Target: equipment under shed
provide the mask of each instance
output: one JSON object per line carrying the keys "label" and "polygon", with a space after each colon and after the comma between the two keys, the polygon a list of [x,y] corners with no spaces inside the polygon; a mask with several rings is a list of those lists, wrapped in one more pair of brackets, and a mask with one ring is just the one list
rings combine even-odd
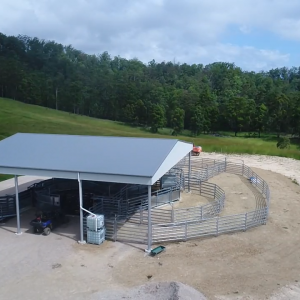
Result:
{"label": "equipment under shed", "polygon": [[[83,205],[83,189],[85,182],[106,182],[134,186],[138,185],[146,188],[145,192],[148,200],[147,207],[151,208],[153,200],[152,196],[153,186],[181,160],[189,154],[189,179],[190,177],[190,153],[194,146],[190,143],[172,139],[117,137],[91,136],[84,136],[49,134],[39,134],[19,133],[0,141],[0,173],[15,175],[17,234],[21,234],[20,223],[18,180],[18,175],[33,175],[64,179],[78,180],[80,227],[80,243],[84,243],[84,213],[91,213]],[[148,210],[148,244],[147,251],[150,252],[152,244],[150,231],[151,227],[151,209]]]}

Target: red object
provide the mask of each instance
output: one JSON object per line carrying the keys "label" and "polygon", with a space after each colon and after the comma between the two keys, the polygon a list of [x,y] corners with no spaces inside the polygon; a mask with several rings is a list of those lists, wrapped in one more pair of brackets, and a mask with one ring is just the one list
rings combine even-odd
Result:
{"label": "red object", "polygon": [[193,144],[192,156],[193,155],[199,156],[202,151],[202,147],[200,146],[196,146]]}

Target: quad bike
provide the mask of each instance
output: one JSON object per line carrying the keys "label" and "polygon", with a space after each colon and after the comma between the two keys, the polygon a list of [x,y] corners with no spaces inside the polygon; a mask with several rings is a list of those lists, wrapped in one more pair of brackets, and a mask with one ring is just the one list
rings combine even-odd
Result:
{"label": "quad bike", "polygon": [[30,224],[33,228],[33,232],[36,233],[42,233],[47,236],[48,235],[49,235],[54,228],[62,224],[68,223],[69,222],[69,218],[63,213],[59,211],[52,211],[46,213],[41,212],[37,212],[36,214],[36,218],[31,221]]}

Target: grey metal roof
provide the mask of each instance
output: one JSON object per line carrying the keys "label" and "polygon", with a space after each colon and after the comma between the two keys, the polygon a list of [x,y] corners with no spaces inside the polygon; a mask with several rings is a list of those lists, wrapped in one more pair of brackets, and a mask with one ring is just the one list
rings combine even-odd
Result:
{"label": "grey metal roof", "polygon": [[192,144],[172,139],[142,138],[120,137],[90,136],[63,135],[53,134],[40,134],[18,133],[0,142],[0,173],[8,174],[27,175],[36,175],[66,178],[77,178],[77,174],[80,173],[82,179],[116,182],[138,183],[142,184],[153,183],[162,172],[166,172],[188,153],[192,148]]}

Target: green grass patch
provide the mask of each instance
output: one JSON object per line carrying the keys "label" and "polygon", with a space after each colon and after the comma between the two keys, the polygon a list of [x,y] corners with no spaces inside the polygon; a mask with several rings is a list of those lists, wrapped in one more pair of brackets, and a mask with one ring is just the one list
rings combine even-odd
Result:
{"label": "green grass patch", "polygon": [[217,137],[209,135],[203,135],[196,137],[189,137],[190,132],[186,130],[180,136],[171,136],[172,130],[168,128],[161,129],[158,134],[153,134],[143,128],[130,126],[117,122],[86,117],[33,105],[26,104],[13,100],[0,98],[0,140],[19,132],[36,133],[70,134],[83,135],[120,136],[159,138],[174,138],[192,142],[201,146],[205,152],[237,153],[259,154],[294,158],[300,159],[299,144],[292,143],[290,149],[277,149],[276,145],[277,141],[276,136],[262,134],[262,138],[253,138],[249,137],[245,138],[245,133],[239,133],[239,137],[232,137],[233,133],[225,133],[226,137]]}
{"label": "green grass patch", "polygon": [[5,180],[10,179],[14,177],[15,176],[11,175],[0,174],[0,182]]}

